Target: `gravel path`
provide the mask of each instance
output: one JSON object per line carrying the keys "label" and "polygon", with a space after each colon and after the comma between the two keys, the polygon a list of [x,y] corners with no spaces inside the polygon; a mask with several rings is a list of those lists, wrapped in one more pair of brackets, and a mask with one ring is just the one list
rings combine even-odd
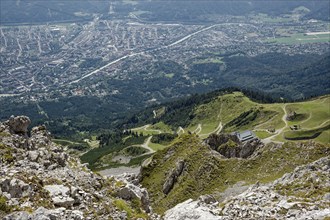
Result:
{"label": "gravel path", "polygon": [[122,167],[106,169],[98,172],[104,176],[117,176],[121,175],[125,173],[130,173],[139,174],[140,170],[140,166],[136,167],[126,167],[122,166]]}

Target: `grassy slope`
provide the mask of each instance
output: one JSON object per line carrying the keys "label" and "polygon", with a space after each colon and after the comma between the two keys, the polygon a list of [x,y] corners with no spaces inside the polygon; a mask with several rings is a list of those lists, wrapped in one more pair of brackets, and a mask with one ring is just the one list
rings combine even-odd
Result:
{"label": "grassy slope", "polygon": [[301,137],[301,139],[312,136],[317,133],[322,132],[320,135],[315,138],[315,140],[324,143],[330,143],[328,134],[330,130],[329,128],[330,116],[330,97],[328,94],[327,96],[323,96],[310,101],[304,102],[292,103],[287,105],[286,108],[287,111],[295,111],[299,116],[296,120],[288,122],[289,126],[297,125],[301,128],[297,131],[291,131],[289,128],[285,129],[282,136],[277,139],[284,140],[285,137],[292,138],[297,138]]}
{"label": "grassy slope", "polygon": [[[201,135],[210,132],[215,129],[218,125],[221,120],[223,125],[228,123],[232,120],[236,118],[244,112],[251,110],[259,110],[260,114],[254,120],[247,124],[243,126],[237,127],[230,127],[225,130],[231,133],[231,131],[251,129],[259,125],[264,124],[261,128],[279,128],[285,125],[284,124],[280,117],[284,114],[280,106],[275,104],[259,104],[252,101],[241,93],[239,92],[235,92],[232,94],[224,95],[218,97],[211,102],[197,107],[195,111],[196,116],[191,124],[194,125],[200,123],[202,124],[202,128],[209,127],[213,128],[206,130],[202,129]],[[269,120],[274,117],[272,121]]]}
{"label": "grassy slope", "polygon": [[[330,120],[330,97],[329,95],[317,98],[311,101],[283,104],[284,103],[262,104],[254,102],[239,92],[234,92],[234,93],[216,97],[207,103],[196,106],[193,110],[194,117],[189,124],[184,130],[193,132],[195,131],[200,137],[205,138],[211,133],[215,131],[221,122],[224,127],[223,131],[227,132],[249,130],[254,130],[260,138],[266,138],[273,135],[266,130],[278,130],[285,127],[285,123],[282,119],[284,112],[284,106],[287,112],[295,111],[302,116],[293,121],[288,123],[289,126],[299,125],[302,130],[313,130],[326,125],[326,121]],[[282,134],[278,135],[274,140],[279,141],[286,141],[283,134],[289,131],[296,136],[304,135],[304,132],[298,131],[291,131],[288,127],[282,130]],[[161,122],[147,128],[147,132],[156,133],[156,132],[148,129],[156,129],[165,132],[169,132],[169,127]],[[327,134],[329,134],[329,129],[325,128],[319,136],[314,140],[324,143],[329,143],[329,138],[327,138]],[[240,124],[236,125],[228,126],[228,123],[237,118],[244,113],[249,111],[253,112],[250,115],[242,117],[238,122]],[[253,113],[256,113],[255,117],[251,119]],[[200,124],[201,129],[197,129]]]}
{"label": "grassy slope", "polygon": [[[326,155],[330,154],[330,146],[324,146],[316,144],[315,146],[291,143],[287,143],[281,147],[277,147],[271,144],[266,146],[262,154],[257,158],[245,160],[235,158],[229,159],[222,159],[212,154],[207,146],[203,145],[198,137],[194,135],[182,135],[175,141],[173,145],[163,150],[157,152],[148,166],[142,169],[142,185],[147,188],[151,198],[152,204],[156,212],[162,213],[169,208],[187,199],[191,198],[195,199],[200,195],[223,191],[228,187],[240,181],[250,184],[259,181],[264,183],[275,180],[288,172],[293,171],[296,166],[308,163]],[[171,192],[167,195],[163,194],[162,187],[168,174],[175,166],[178,160],[185,160],[185,170],[178,180]]]}
{"label": "grassy slope", "polygon": [[[323,96],[310,101],[284,104],[283,103],[265,104],[255,103],[238,91],[233,93],[215,97],[210,101],[200,105],[195,106],[192,110],[194,116],[187,127],[184,128],[185,132],[190,131],[194,131],[202,138],[206,138],[209,134],[213,132],[218,128],[220,122],[222,123],[224,132],[228,132],[248,130],[254,130],[260,139],[269,137],[275,134],[267,131],[273,129],[278,131],[286,126],[282,119],[284,115],[284,107],[287,112],[296,111],[300,116],[292,122],[288,122],[288,126],[299,125],[301,129],[297,131],[291,131],[289,127],[284,128],[281,133],[271,140],[285,142],[289,139],[313,139],[318,142],[330,144],[330,128],[325,126],[329,124],[330,112],[330,96]],[[171,127],[161,121],[152,125],[151,124],[133,129],[136,132],[146,135],[155,135],[161,133],[172,133]],[[156,151],[166,148],[167,146],[150,142],[149,147]],[[97,158],[104,154],[114,153],[109,149],[105,149],[101,150],[96,148],[95,151]],[[159,115],[166,114],[163,107],[155,114]],[[251,112],[247,116],[241,115],[247,112]],[[119,147],[117,153],[123,148]],[[233,125],[228,126],[229,122]],[[236,120],[235,124],[231,123]],[[251,116],[255,113],[255,117]]]}

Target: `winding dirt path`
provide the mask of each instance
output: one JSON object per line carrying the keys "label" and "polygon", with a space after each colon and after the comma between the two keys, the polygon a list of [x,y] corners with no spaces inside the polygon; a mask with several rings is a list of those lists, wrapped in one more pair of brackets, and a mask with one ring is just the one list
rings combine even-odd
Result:
{"label": "winding dirt path", "polygon": [[281,134],[285,128],[286,129],[288,127],[288,123],[286,119],[287,115],[287,113],[286,108],[287,104],[285,104],[282,106],[283,112],[284,110],[284,115],[282,116],[282,120],[285,124],[285,126],[277,130],[274,135],[271,136],[262,140],[265,144],[267,144],[271,142],[282,143],[284,142],[275,141],[271,140]]}
{"label": "winding dirt path", "polygon": [[146,153],[150,154],[155,152],[151,147],[150,149],[149,145],[153,136],[151,136],[147,138],[145,142],[141,145],[140,146],[148,150],[150,151]]}
{"label": "winding dirt path", "polygon": [[184,130],[180,125],[177,132],[179,134],[181,131],[182,133],[182,134],[186,132]]}
{"label": "winding dirt path", "polygon": [[147,125],[145,125],[141,127],[130,129],[133,131],[137,131],[141,130],[153,132],[158,132],[156,133],[160,134],[163,132],[161,130],[153,129],[147,129],[152,125],[149,124]]}
{"label": "winding dirt path", "polygon": [[211,134],[216,133],[214,134],[219,134],[222,130],[223,126],[221,121],[220,120],[219,124],[216,129],[208,133],[199,135],[202,137],[205,137],[206,135],[206,137],[210,135]]}
{"label": "winding dirt path", "polygon": [[198,124],[197,128],[193,131],[192,132],[192,133],[199,134],[202,130],[201,124]]}

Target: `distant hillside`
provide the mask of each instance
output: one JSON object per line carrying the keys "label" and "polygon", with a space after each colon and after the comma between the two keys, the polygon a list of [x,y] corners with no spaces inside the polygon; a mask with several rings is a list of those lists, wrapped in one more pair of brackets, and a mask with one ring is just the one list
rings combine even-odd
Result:
{"label": "distant hillside", "polygon": [[199,21],[201,17],[214,14],[227,15],[234,15],[238,16],[245,15],[252,12],[257,13],[264,13],[272,16],[276,16],[292,12],[295,8],[302,7],[306,7],[309,11],[306,16],[306,18],[311,18],[323,20],[329,20],[329,2],[325,1],[319,1],[315,0],[309,1],[271,1],[267,0],[247,1],[228,1],[224,0],[214,1],[194,1],[192,5],[190,1],[178,1],[174,0],[170,1],[161,1],[155,0],[153,1],[144,1],[137,5],[138,8],[143,11],[148,11],[151,13],[146,13],[142,15],[142,18],[153,21],[155,20],[162,21],[187,21],[185,22]]}
{"label": "distant hillside", "polygon": [[1,2],[0,12],[1,16],[1,24],[15,24],[24,23],[28,24],[51,22],[79,21],[90,20],[92,17],[92,13],[98,12],[99,13],[106,9],[105,6],[108,5],[101,1],[79,1],[78,5],[76,1],[56,1],[52,0],[48,1],[17,1],[5,0]]}
{"label": "distant hillside", "polygon": [[117,16],[127,17],[132,12],[142,12],[141,18],[147,21],[194,22],[205,22],[204,18],[212,14],[225,15],[246,15],[250,13],[264,13],[272,16],[276,16],[292,12],[294,9],[302,6],[308,9],[308,13],[305,16],[306,19],[312,19],[329,20],[329,2],[316,0],[310,1],[267,1],[269,0],[259,1],[194,1],[192,5],[190,1],[115,1],[111,2],[114,9],[114,14],[109,15],[110,2],[106,1],[57,1],[53,0],[47,1],[40,1],[36,0],[30,1],[20,1],[2,0],[0,9],[1,19],[1,24],[37,23],[54,22],[81,21],[92,19],[93,13],[97,13],[110,18]]}

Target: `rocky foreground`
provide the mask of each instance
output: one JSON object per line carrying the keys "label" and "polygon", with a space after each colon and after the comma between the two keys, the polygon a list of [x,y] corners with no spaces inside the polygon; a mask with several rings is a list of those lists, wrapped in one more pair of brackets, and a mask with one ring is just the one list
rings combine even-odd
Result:
{"label": "rocky foreground", "polygon": [[157,219],[157,215],[152,215],[146,190],[140,188],[134,176],[123,176],[121,179],[107,178],[92,172],[80,163],[78,159],[71,157],[65,153],[62,147],[51,142],[50,135],[44,126],[33,127],[28,137],[29,118],[24,116],[18,117],[12,117],[7,121],[0,124],[0,218],[6,220],[15,219],[44,219],[42,220],[72,219],[76,220],[83,219]]}
{"label": "rocky foreground", "polygon": [[[0,218],[6,220],[17,219],[26,220],[35,219],[50,220],[71,219],[75,220],[86,219],[112,219],[116,220],[135,219],[197,220],[238,219],[326,219],[330,218],[330,158],[328,148],[315,152],[319,155],[318,159],[310,160],[307,165],[297,167],[294,171],[286,174],[277,180],[267,184],[256,184],[250,187],[240,185],[240,190],[232,188],[235,193],[224,196],[221,200],[217,197],[217,193],[202,196],[197,200],[190,199],[166,211],[163,217],[153,213],[150,203],[152,201],[156,210],[157,205],[161,204],[161,200],[150,200],[148,192],[140,186],[141,176],[125,175],[115,178],[108,178],[92,172],[77,159],[68,155],[62,147],[53,143],[45,126],[34,127],[28,135],[29,118],[24,116],[18,116],[0,124]],[[164,157],[160,154],[155,155],[146,169],[152,170],[154,161],[170,160],[177,151],[189,149],[188,153],[195,148],[196,153],[170,164],[171,169],[160,178],[159,193],[163,200],[170,196],[185,183],[179,179],[187,176],[195,164],[198,171],[207,165],[206,170],[201,170],[202,174],[209,172],[216,172],[212,178],[217,176],[225,167],[215,166],[217,160],[226,162],[227,158],[219,155],[203,144],[199,145],[199,139],[188,139],[196,142],[182,142],[186,148],[180,145],[169,148]],[[197,164],[201,152],[205,157],[206,164]],[[229,156],[241,155],[242,149],[236,148]],[[198,179],[196,183],[205,183],[207,179]],[[275,154],[277,147],[269,150]],[[299,148],[300,152],[303,148],[307,152],[307,146]],[[149,176],[151,183],[157,180]],[[191,156],[194,163],[188,163]],[[309,158],[314,154],[304,154]],[[290,148],[284,148],[288,154]],[[229,149],[224,144],[219,146]],[[246,159],[238,158],[242,162]],[[250,151],[243,150],[251,155]],[[282,160],[283,152],[280,157]]]}

